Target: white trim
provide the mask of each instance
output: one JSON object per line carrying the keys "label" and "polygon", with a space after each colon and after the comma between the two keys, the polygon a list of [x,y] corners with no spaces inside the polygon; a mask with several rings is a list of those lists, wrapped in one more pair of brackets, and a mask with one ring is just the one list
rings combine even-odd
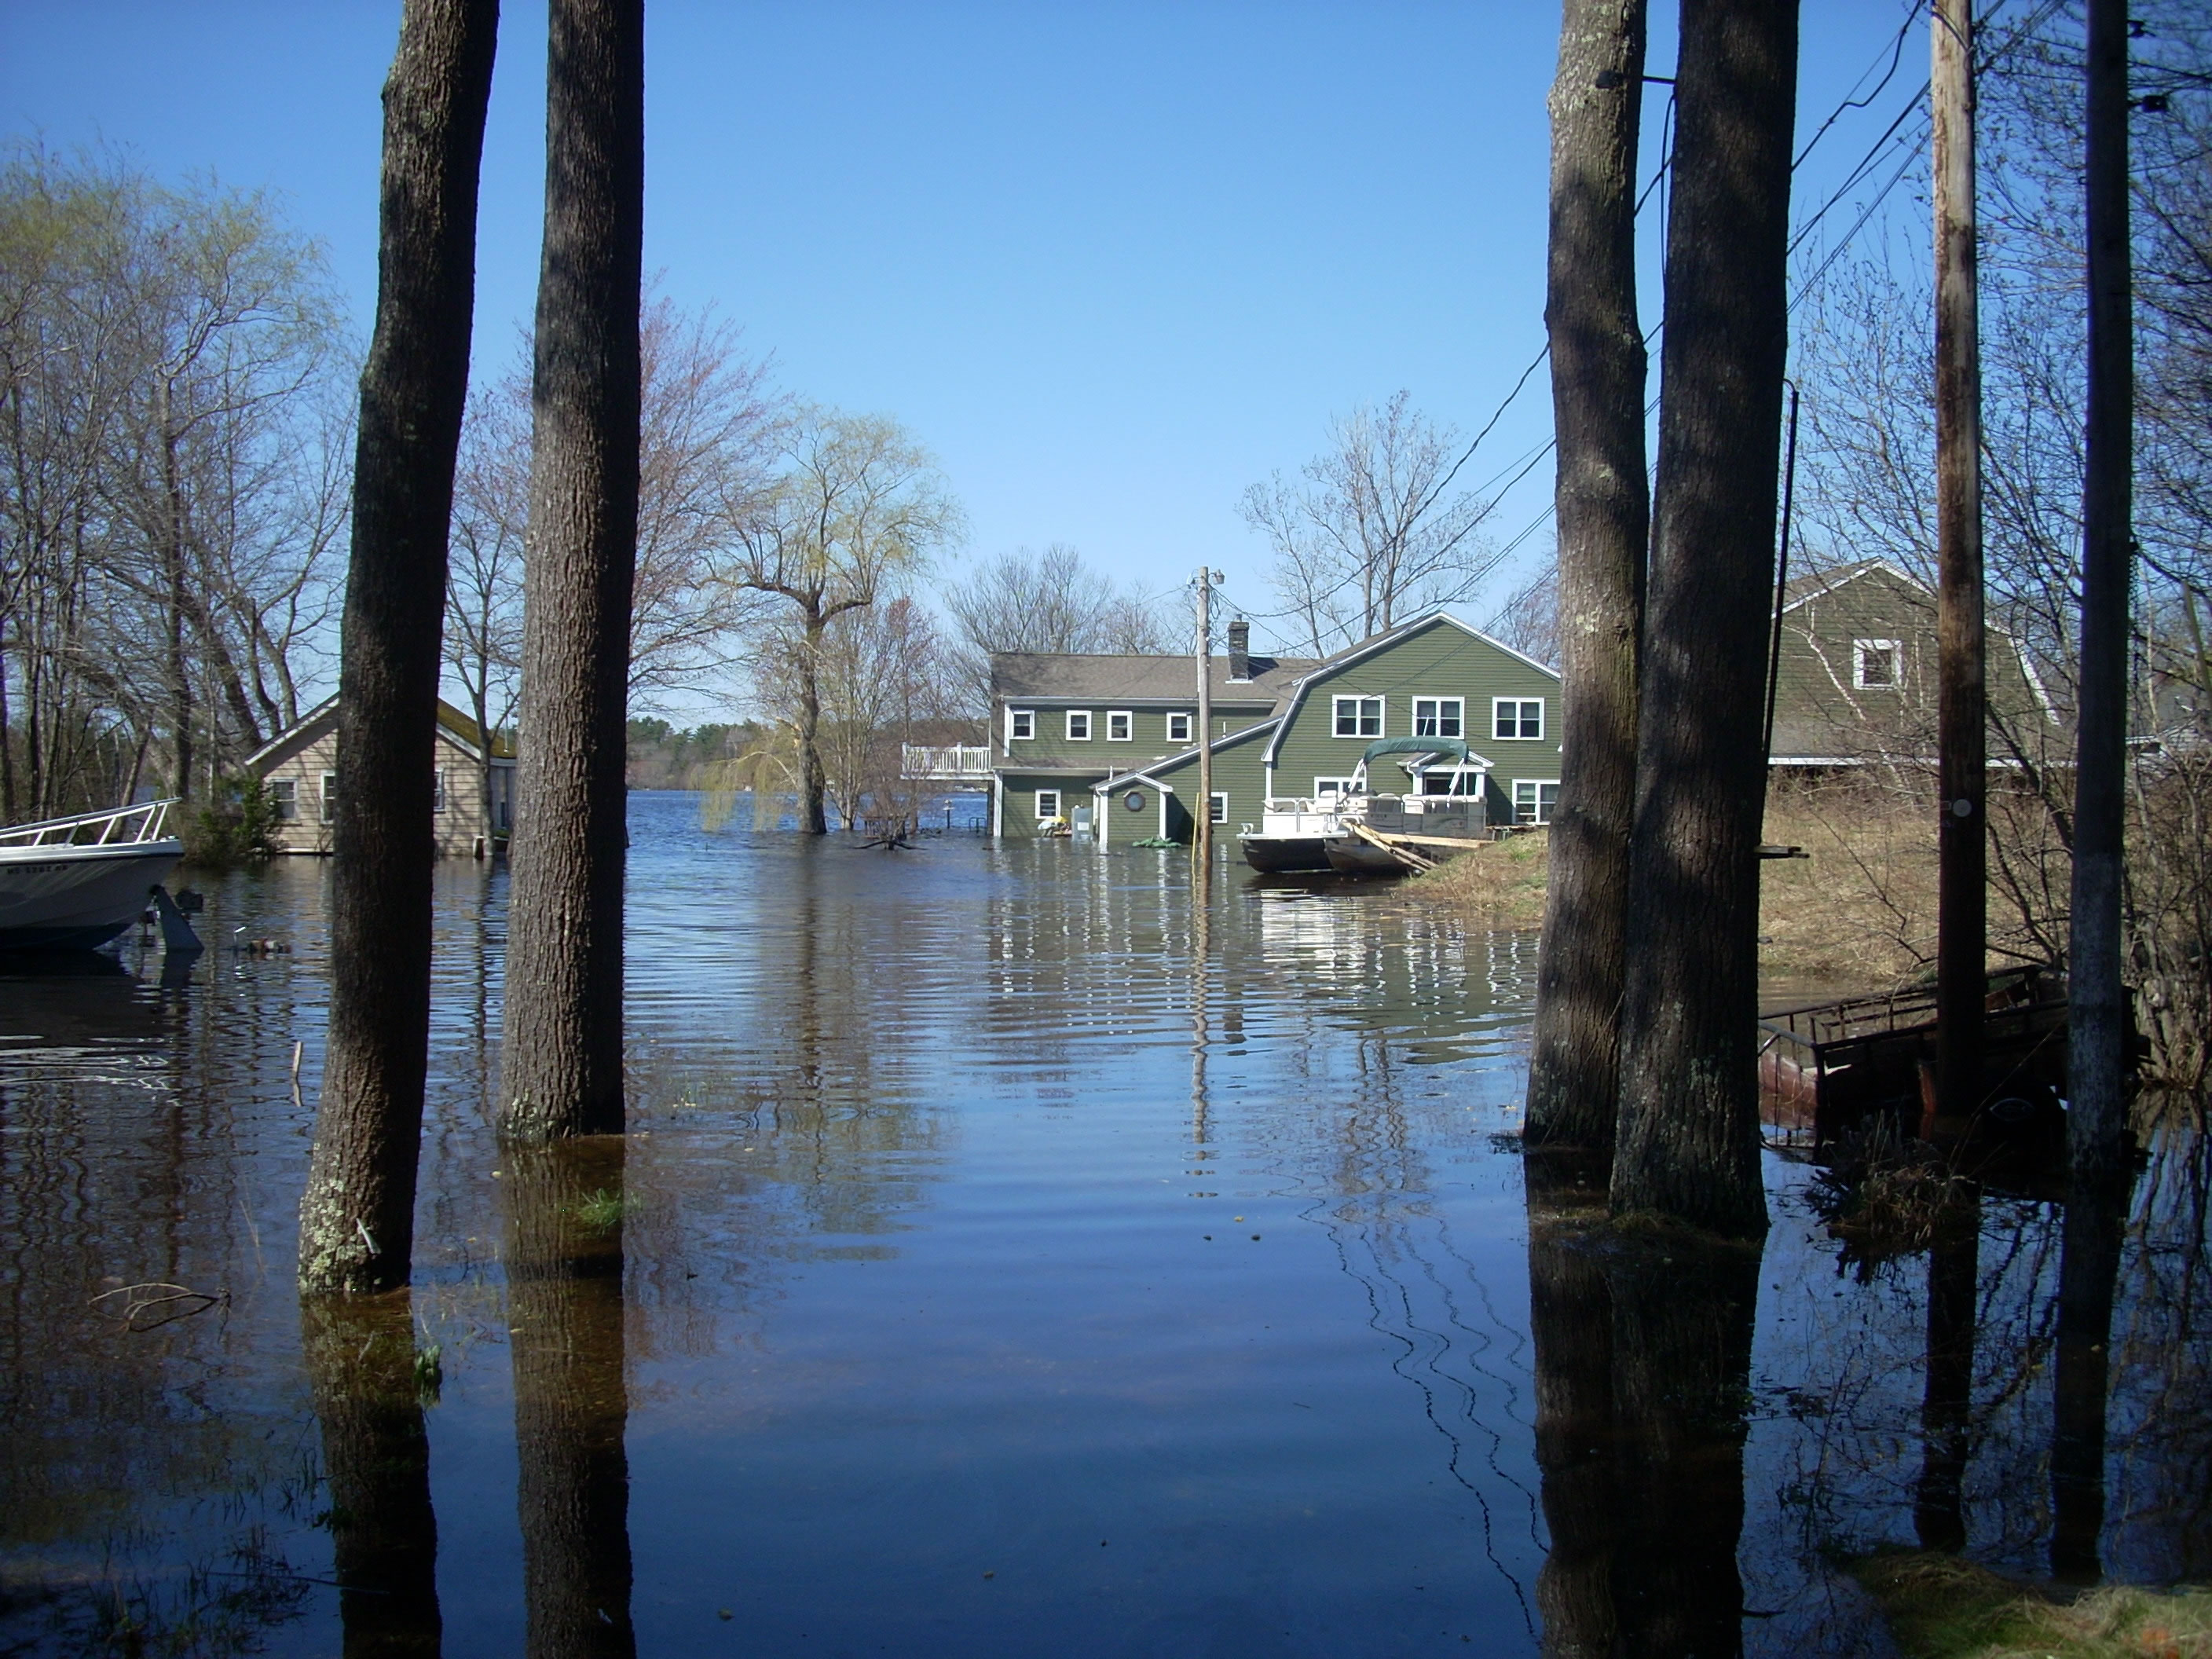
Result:
{"label": "white trim", "polygon": [[1796,599],[1788,601],[1782,609],[1784,615],[1814,600],[1836,592],[1863,577],[1880,572],[1889,574],[1932,599],[1934,590],[1906,570],[1886,559],[1867,560],[1836,580],[1808,591]]}
{"label": "white trim", "polygon": [[1226,824],[1229,821],[1229,792],[1222,789],[1211,792],[1210,802],[1218,803],[1218,816],[1212,816],[1211,804],[1209,807],[1209,823],[1216,824]]}
{"label": "white trim", "polygon": [[[1155,757],[1142,767],[1111,775],[1097,787],[1109,788],[1126,780],[1139,780],[1154,787],[1169,787],[1158,784],[1151,775],[1155,771],[1185,763],[1197,757],[1198,746],[1194,744],[1170,756]],[[1253,739],[1279,725],[1277,720],[1259,722],[1214,738],[1209,746],[1216,755],[1232,746]]]}
{"label": "white trim", "polygon": [[[1126,742],[1133,740],[1133,712],[1127,709],[1109,709],[1106,713],[1107,729],[1105,740],[1110,742]],[[1123,731],[1118,738],[1115,734],[1115,723],[1117,720],[1123,723]]]}
{"label": "white trim", "polygon": [[[1902,640],[1870,637],[1853,637],[1851,641],[1853,690],[1903,690],[1905,682],[1905,643]],[[1887,653],[1890,660],[1891,677],[1886,680],[1869,682],[1866,677],[1867,659],[1870,653]]]}
{"label": "white trim", "polygon": [[[1192,734],[1195,726],[1195,713],[1188,710],[1171,710],[1164,712],[1164,741],[1190,744],[1194,740]],[[1184,723],[1184,730],[1179,738],[1175,732],[1174,722],[1179,720]]]}
{"label": "white trim", "polygon": [[433,808],[434,815],[443,815],[447,810],[447,768],[434,768],[434,788]]}
{"label": "white trim", "polygon": [[1317,799],[1331,794],[1348,794],[1353,792],[1352,787],[1356,782],[1356,774],[1335,776],[1316,776],[1313,781],[1314,787],[1311,798]]}
{"label": "white trim", "polygon": [[322,770],[319,778],[319,822],[327,824],[335,823],[335,807],[336,792],[338,773],[335,770]]}
{"label": "white trim", "polygon": [[[1494,742],[1541,742],[1546,740],[1548,720],[1547,697],[1493,696],[1491,700],[1490,738]],[[1517,730],[1512,734],[1500,733],[1498,717],[1501,705],[1513,704],[1517,710],[1513,720]],[[1522,711],[1532,702],[1538,708],[1537,731],[1533,737],[1519,732],[1518,728],[1526,717]]]}
{"label": "white trim", "polygon": [[[1467,736],[1465,704],[1467,700],[1463,696],[1423,696],[1416,695],[1411,700],[1411,735],[1458,738],[1464,741]],[[1420,729],[1420,708],[1425,703],[1437,705],[1434,717],[1439,730],[1425,733]],[[1445,717],[1443,707],[1446,704],[1455,705],[1458,730],[1446,732],[1441,729]]]}
{"label": "white trim", "polygon": [[996,777],[993,780],[992,834],[994,839],[1004,838],[1003,819],[1006,785],[1004,777]]}
{"label": "white trim", "polygon": [[[1345,693],[1331,695],[1330,728],[1328,735],[1334,738],[1368,742],[1378,741],[1387,737],[1388,696],[1363,693]],[[1350,733],[1341,730],[1342,718],[1340,706],[1348,701],[1356,705],[1352,719],[1355,730]],[[1365,704],[1376,704],[1376,732],[1368,732],[1356,729],[1365,721]]]}
{"label": "white trim", "polygon": [[[1036,709],[1030,708],[1016,708],[1010,705],[1006,710],[1005,741],[1008,745],[1016,741],[1034,741],[1036,728]],[[1026,719],[1030,727],[1026,732],[1015,730],[1017,720]]]}
{"label": "white trim", "polygon": [[[1065,740],[1070,742],[1080,741],[1088,742],[1092,740],[1093,713],[1089,708],[1069,708],[1064,713],[1064,726]],[[1084,728],[1079,735],[1074,729],[1079,720]]]}
{"label": "white trim", "polygon": [[289,823],[299,821],[298,779],[294,777],[271,777],[262,781],[264,790],[268,792],[272,804],[276,805],[278,821]]}
{"label": "white trim", "polygon": [[[1039,823],[1044,823],[1063,817],[1061,810],[1063,790],[1055,787],[1048,788],[1039,787],[1033,790],[1036,819]],[[1046,796],[1051,796],[1054,809],[1048,813],[1043,809]]]}
{"label": "white trim", "polygon": [[[1512,823],[1520,824],[1525,822],[1533,825],[1548,824],[1552,819],[1545,811],[1542,800],[1542,790],[1547,787],[1553,791],[1553,806],[1555,811],[1560,783],[1557,779],[1516,779],[1512,780],[1509,798]],[[1521,818],[1521,791],[1525,787],[1534,792],[1534,809],[1537,816],[1527,820]]]}

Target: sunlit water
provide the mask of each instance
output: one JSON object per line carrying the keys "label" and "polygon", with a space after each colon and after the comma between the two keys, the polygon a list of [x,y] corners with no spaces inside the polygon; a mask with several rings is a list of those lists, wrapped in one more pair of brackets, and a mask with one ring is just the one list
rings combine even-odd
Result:
{"label": "sunlit water", "polygon": [[[1529,1213],[1516,1139],[1536,941],[1434,915],[1411,886],[1268,887],[1234,872],[1196,920],[1180,854],[934,837],[904,853],[701,825],[695,797],[633,796],[629,935],[631,1134],[587,1202],[620,1273],[592,1311],[510,1294],[505,1264],[536,1223],[488,1124],[501,991],[504,872],[456,863],[440,873],[436,1006],[411,1319],[443,1372],[423,1393],[429,1488],[393,1511],[436,1551],[430,1610],[370,1585],[341,1606],[328,1457],[353,1430],[317,1419],[373,1366],[368,1337],[304,1349],[290,1271],[325,1024],[327,866],[303,860],[209,884],[208,954],[180,976],[133,945],[105,975],[0,971],[0,1237],[7,1434],[0,1437],[0,1652],[333,1652],[364,1607],[413,1608],[460,1656],[538,1650],[661,1654],[1356,1655],[1535,1652],[1601,1583],[1634,1625],[1635,1558],[1703,1582],[1750,1652],[1887,1652],[1838,1559],[1926,1534],[1927,1256],[1853,1271],[1809,1205],[1809,1170],[1777,1159],[1747,1385],[1692,1425],[1689,1485],[1632,1379],[1671,1363],[1651,1307],[1705,1294],[1690,1276],[1532,1320]],[[2115,1576],[2168,1581],[2209,1571],[2201,1169],[2154,1165],[2124,1265],[2102,1558]],[[1947,1430],[1968,1551],[2033,1574],[2048,1547],[2049,1355],[2058,1239],[2048,1206],[1991,1195],[1981,1209],[1969,1414]],[[1583,1435],[1570,1412],[1585,1327],[1611,1358],[1613,1426]],[[606,1475],[562,1530],[523,1474],[574,1467]],[[1568,1286],[1598,1257],[1542,1254]],[[1656,1525],[1657,1539],[1628,1547],[1608,1516]]]}

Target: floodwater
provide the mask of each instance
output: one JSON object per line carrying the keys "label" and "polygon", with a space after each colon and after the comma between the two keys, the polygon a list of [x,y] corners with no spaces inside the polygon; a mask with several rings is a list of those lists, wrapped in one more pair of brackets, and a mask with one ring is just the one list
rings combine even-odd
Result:
{"label": "floodwater", "polygon": [[[1195,919],[1180,854],[938,836],[896,854],[701,824],[695,797],[633,796],[629,963],[632,1133],[550,1153],[503,1152],[487,1128],[501,996],[504,873],[457,863],[441,872],[432,1073],[412,1297],[301,1316],[290,1273],[325,1023],[327,868],[304,860],[208,883],[207,955],[181,975],[132,944],[106,972],[0,975],[1,1653],[1150,1656],[1888,1652],[1842,1560],[1881,1546],[1936,1545],[2030,1576],[2050,1570],[2058,1224],[2053,1205],[1990,1190],[1921,1254],[1872,1258],[1829,1236],[1810,1168],[1771,1159],[1773,1231],[1761,1255],[1607,1242],[1516,1140],[1535,939],[1430,915],[1410,888],[1265,888],[1238,871]],[[2138,1182],[2119,1258],[2101,1480],[2072,1501],[2074,1548],[2113,1577],[2166,1582],[2212,1573],[2202,1158],[2161,1146]]]}

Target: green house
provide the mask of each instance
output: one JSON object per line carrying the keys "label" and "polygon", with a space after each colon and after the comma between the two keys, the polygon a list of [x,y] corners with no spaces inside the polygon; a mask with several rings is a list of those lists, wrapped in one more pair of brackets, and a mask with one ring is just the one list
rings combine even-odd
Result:
{"label": "green house", "polygon": [[[1559,781],[1559,676],[1552,670],[1439,611],[1321,660],[1252,655],[1243,623],[1231,624],[1229,653],[1212,665],[1213,821],[1231,833],[1260,821],[1269,797],[1316,797],[1346,787],[1367,746],[1382,737],[1459,736],[1491,763],[1491,822],[1547,823]],[[994,829],[1011,839],[1074,829],[1110,846],[1152,837],[1188,840],[1198,796],[1195,660],[1184,657],[1048,656],[1012,653],[994,657],[997,726]]]}

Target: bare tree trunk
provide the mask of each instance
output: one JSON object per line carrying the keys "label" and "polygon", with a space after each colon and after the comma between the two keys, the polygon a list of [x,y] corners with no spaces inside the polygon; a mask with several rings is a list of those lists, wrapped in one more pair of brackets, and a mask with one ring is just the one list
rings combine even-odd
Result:
{"label": "bare tree trunk", "polygon": [[1547,309],[1559,460],[1556,487],[1563,748],[1560,793],[1549,834],[1550,873],[1540,955],[1525,1132],[1529,1142],[1610,1150],[1615,1133],[1630,833],[1635,803],[1638,672],[1650,515],[1644,444],[1646,356],[1637,309],[1634,233],[1638,139],[1646,37],[1646,0],[1566,0],[1552,105],[1553,129]]}
{"label": "bare tree trunk", "polygon": [[1758,856],[1766,769],[1762,747],[1768,594],[1773,586],[1780,422],[1787,336],[1786,245],[1797,41],[1796,0],[1684,0],[1677,92],[1680,123],[1666,277],[1667,318],[1649,620],[1644,642],[1623,1014],[1620,1133],[1611,1194],[1616,1212],[1652,1212],[1732,1237],[1759,1237],[1767,1224],[1759,1167],[1754,1053]]}
{"label": "bare tree trunk", "polygon": [[354,533],[342,643],[329,1048],[301,1225],[300,1282],[311,1291],[364,1292],[405,1283],[410,1271],[429,1009],[435,710],[451,497],[470,350],[478,171],[497,27],[497,0],[407,0],[386,91],[378,319],[362,384],[355,478]]}
{"label": "bare tree trunk", "polygon": [[2076,787],[2069,936],[2069,1152],[2075,1182],[2108,1187],[2121,1173],[2129,1002],[2122,963],[2127,659],[2130,580],[2134,391],[2128,161],[2127,16],[2120,0],[2093,0],[2088,9],[2087,129],[2087,225],[2088,248],[2088,347]]}
{"label": "bare tree trunk", "polygon": [[502,1133],[529,1140],[623,1129],[622,1032],[626,698],[638,495],[643,129],[642,0],[553,0],[549,20],[547,199],[535,337],[530,561],[526,569],[517,817],[513,833],[508,991],[504,1020]]}
{"label": "bare tree trunk", "polygon": [[826,783],[820,745],[821,698],[819,681],[823,633],[826,624],[817,608],[811,609],[805,617],[803,642],[798,669],[799,676],[799,737],[801,781],[799,816],[801,833],[818,836],[826,835],[828,827],[824,805]]}
{"label": "bare tree trunk", "polygon": [[550,1659],[627,1659],[636,1651],[631,1620],[632,1559],[627,1526],[627,1392],[623,1290],[623,1142],[609,1136],[510,1152],[501,1190],[511,1206],[507,1255],[518,1468],[517,1498],[523,1545],[528,1655]]}
{"label": "bare tree trunk", "polygon": [[192,737],[193,701],[189,665],[185,653],[183,505],[176,453],[177,440],[170,424],[168,392],[166,383],[161,390],[164,481],[163,566],[167,589],[166,611],[166,649],[173,728],[173,795],[189,799],[192,793],[193,741]]}
{"label": "bare tree trunk", "polygon": [[435,1581],[437,1534],[430,1489],[428,1448],[417,1370],[410,1302],[404,1290],[388,1297],[346,1300],[311,1297],[302,1301],[302,1351],[319,1422],[331,1503],[331,1527],[345,1659],[436,1659],[441,1646],[441,1620]]}

